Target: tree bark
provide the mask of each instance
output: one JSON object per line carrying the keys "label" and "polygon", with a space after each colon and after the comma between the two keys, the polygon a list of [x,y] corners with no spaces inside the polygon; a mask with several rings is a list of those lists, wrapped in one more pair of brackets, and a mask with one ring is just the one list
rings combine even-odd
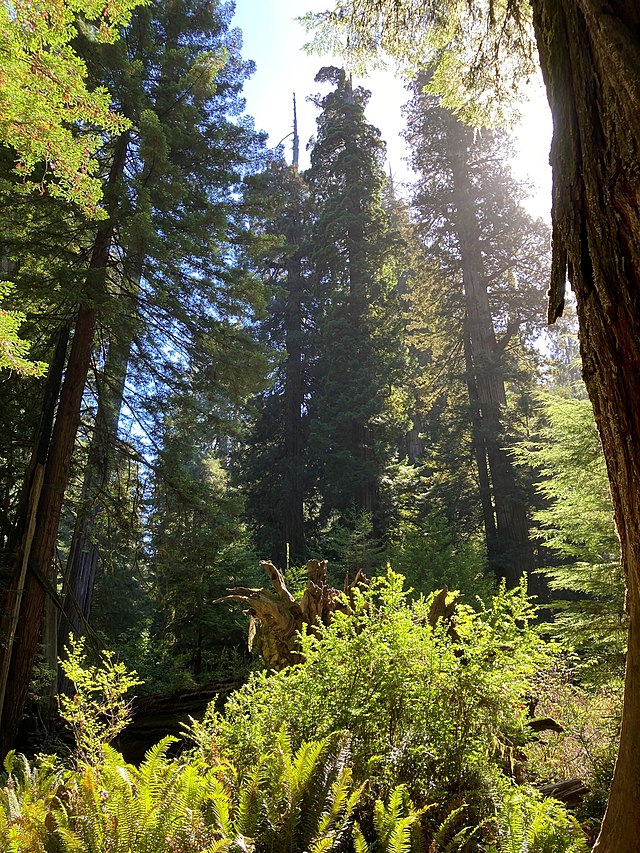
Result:
{"label": "tree bark", "polygon": [[[7,689],[2,712],[0,735],[0,755],[5,753],[15,738],[24,709],[42,627],[46,589],[39,578],[55,586],[54,555],[64,495],[68,481],[72,455],[80,419],[80,408],[90,365],[98,310],[94,303],[81,306],[78,313],[44,473],[44,482],[37,507],[36,526],[30,553],[29,565],[34,567],[26,576],[15,640],[2,665],[8,665]],[[92,251],[87,280],[87,296],[94,299],[103,295],[105,275],[114,227],[113,219],[108,219],[98,230]],[[107,199],[122,175],[129,138],[128,133],[117,140],[105,195]],[[19,577],[20,561],[16,553],[14,576]]]}
{"label": "tree bark", "polygon": [[465,323],[464,337],[465,377],[470,406],[472,441],[478,476],[479,494],[486,540],[488,565],[494,566],[497,560],[496,549],[496,522],[491,490],[491,486],[486,449],[483,437],[481,409],[474,375],[471,342]]}
{"label": "tree bark", "polygon": [[606,813],[595,849],[599,853],[631,853],[640,849],[640,590],[640,322],[640,5],[634,0],[533,0],[534,24],[542,68],[554,122],[551,162],[553,169],[553,275],[550,292],[550,323],[562,312],[566,272],[576,295],[584,378],[594,407],[608,470],[628,592],[630,626],[620,747]]}

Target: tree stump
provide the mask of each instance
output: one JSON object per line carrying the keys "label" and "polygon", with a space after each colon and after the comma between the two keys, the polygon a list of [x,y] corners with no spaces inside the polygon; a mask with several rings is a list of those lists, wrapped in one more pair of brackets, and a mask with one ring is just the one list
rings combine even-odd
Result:
{"label": "tree stump", "polygon": [[[236,587],[228,590],[228,594],[214,603],[238,601],[246,606],[245,615],[249,616],[249,649],[259,653],[268,668],[276,671],[301,661],[298,636],[304,624],[312,633],[320,624],[329,625],[335,611],[344,611],[348,606],[339,590],[329,586],[327,582],[327,560],[310,560],[307,564],[307,581],[302,597],[296,600],[287,587],[282,575],[270,561],[261,561],[260,565],[268,576],[272,589]],[[343,591],[348,600],[352,600],[354,590],[368,585],[366,577],[363,572],[358,572],[352,583],[346,580]]]}

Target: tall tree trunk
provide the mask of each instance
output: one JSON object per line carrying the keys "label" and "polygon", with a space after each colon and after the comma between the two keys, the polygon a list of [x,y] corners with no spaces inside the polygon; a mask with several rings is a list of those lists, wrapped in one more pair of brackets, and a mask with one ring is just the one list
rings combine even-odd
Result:
{"label": "tall tree trunk", "polygon": [[[113,340],[110,344],[104,368],[95,423],[87,460],[80,502],[62,586],[63,611],[60,617],[58,631],[58,648],[63,649],[71,632],[76,638],[86,633],[85,626],[90,617],[93,592],[99,557],[99,551],[96,539],[98,519],[102,509],[99,493],[106,483],[112,470],[111,457],[117,434],[131,343],[131,339],[125,341]],[[59,690],[62,690],[66,681],[60,671],[58,677]]]}
{"label": "tall tree trunk", "polygon": [[[285,315],[285,346],[287,355],[285,368],[284,415],[284,436],[286,499],[285,522],[285,537],[288,548],[287,558],[295,565],[301,564],[304,556],[304,444],[302,409],[304,398],[302,306],[303,302],[304,280],[302,269],[302,253],[300,247],[303,241],[303,213],[302,186],[294,184],[291,198],[292,204],[287,217],[289,225],[286,235],[292,245],[298,247],[286,264],[287,284],[287,303]],[[293,93],[293,149],[292,174],[297,177],[299,162],[299,142],[296,97]]]}
{"label": "tall tree trunk", "polygon": [[[134,334],[125,330],[120,337],[114,336],[110,344],[104,368],[94,428],[89,451],[78,512],[63,581],[64,609],[58,625],[58,647],[64,649],[70,633],[77,637],[83,634],[90,617],[93,594],[99,559],[99,552],[96,539],[97,526],[102,507],[98,494],[107,482],[111,471],[111,451],[116,442],[126,377]],[[167,14],[167,24],[161,76],[157,83],[155,106],[161,125],[170,124],[170,113],[174,95],[170,86],[173,57],[184,22],[177,7]],[[127,251],[127,259],[132,271],[123,284],[123,289],[130,289],[125,295],[136,304],[148,245],[147,237],[141,233]],[[140,41],[138,52],[144,53],[146,42],[151,35],[146,18],[138,18],[137,36]],[[147,191],[153,186],[155,161],[153,155],[145,165],[144,184]],[[72,685],[60,670],[58,676],[58,688],[62,693]],[[147,200],[140,202],[135,214],[148,215]]]}
{"label": "tall tree trunk", "polygon": [[[138,315],[133,309],[133,317],[113,336],[109,345],[101,380],[98,384],[98,404],[72,540],[62,580],[62,594],[63,606],[57,620],[57,647],[61,652],[65,648],[70,634],[77,638],[87,633],[87,626],[90,618],[94,588],[100,555],[97,540],[99,518],[103,507],[100,493],[107,483],[113,469],[112,458],[118,435],[118,427],[124,396],[124,389]],[[122,294],[134,307],[137,303],[147,243],[145,237],[140,237],[128,254],[134,273],[123,283]],[[57,674],[57,692],[68,692],[72,684],[59,668]]]}
{"label": "tall tree trunk", "polygon": [[[80,409],[90,364],[98,312],[94,302],[80,306],[78,313],[44,473],[44,480],[36,515],[36,524],[14,643],[2,663],[2,667],[8,666],[7,688],[2,709],[0,736],[0,754],[4,754],[15,738],[24,709],[42,627],[46,585],[55,585],[54,555],[64,495],[68,481],[72,455],[80,419]],[[95,300],[104,295],[104,282],[115,223],[111,217],[99,227],[93,247],[87,279],[87,298]],[[127,132],[117,140],[104,199],[113,205],[113,192],[123,172],[129,137]],[[12,574],[18,579],[21,569],[21,562],[17,553]]]}
{"label": "tall tree trunk", "polygon": [[502,445],[503,432],[501,408],[506,404],[506,397],[500,349],[496,337],[489,300],[472,184],[467,163],[467,153],[471,144],[471,131],[458,123],[451,126],[450,136],[454,202],[456,207],[456,228],[461,259],[467,320],[468,348],[465,353],[468,375],[467,379],[472,410],[472,426],[480,479],[481,490],[486,487],[482,454],[486,453],[491,482],[491,494],[496,523],[488,523],[489,503],[485,495],[481,495],[490,567],[497,577],[505,579],[508,586],[516,586],[524,571],[530,571],[534,567],[533,552],[529,538],[525,501],[517,484],[514,467],[508,453]]}
{"label": "tall tree trunk", "polygon": [[470,407],[473,449],[478,475],[479,494],[486,539],[488,566],[495,566],[497,561],[496,548],[496,539],[497,535],[495,514],[492,497],[487,454],[483,433],[481,409],[474,372],[470,338],[465,321],[464,337],[465,377]]}
{"label": "tall tree trunk", "polygon": [[[284,438],[286,501],[284,524],[285,539],[289,547],[289,558],[294,565],[300,564],[304,557],[304,443],[302,410],[304,399],[304,388],[302,350],[302,302],[304,285],[300,253],[296,251],[295,255],[286,264],[287,280],[287,302],[285,318],[285,343],[286,349],[284,407]],[[287,235],[296,246],[301,243],[301,212],[293,210],[291,234]]]}
{"label": "tall tree trunk", "polygon": [[37,511],[43,484],[45,467],[50,444],[56,406],[58,401],[68,346],[69,328],[63,327],[60,331],[53,358],[51,362],[43,397],[41,419],[37,437],[25,477],[23,491],[16,514],[16,519],[7,544],[13,553],[14,570],[9,586],[4,595],[0,633],[3,641],[0,647],[0,716],[1,720],[9,674],[9,665],[17,627],[35,530]]}
{"label": "tall tree trunk", "polygon": [[630,625],[620,746],[607,810],[595,849],[599,853],[629,853],[640,850],[640,596],[640,338],[640,24],[640,6],[636,0],[611,0],[603,4],[591,0],[533,0],[534,22],[543,73],[555,125],[551,156],[553,171],[553,276],[550,293],[550,322],[562,312],[566,271],[576,294],[584,377],[593,404],[607,465],[627,584]]}

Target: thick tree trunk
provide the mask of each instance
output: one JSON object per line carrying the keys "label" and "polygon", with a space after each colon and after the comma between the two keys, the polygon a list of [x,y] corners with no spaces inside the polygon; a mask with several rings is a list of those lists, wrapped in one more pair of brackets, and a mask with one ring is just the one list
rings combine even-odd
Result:
{"label": "thick tree trunk", "polygon": [[[8,666],[7,688],[2,709],[0,736],[0,754],[4,754],[15,738],[24,709],[42,627],[46,586],[55,587],[54,555],[63,500],[68,481],[72,455],[80,419],[80,408],[90,365],[98,310],[92,303],[79,308],[44,474],[44,481],[37,508],[36,525],[31,548],[15,639],[3,663]],[[98,230],[90,259],[86,293],[91,299],[103,295],[105,275],[113,233],[113,220],[108,220]],[[128,133],[117,141],[108,182],[108,190],[112,190],[122,174],[128,142]],[[14,566],[14,577],[19,577],[22,563],[17,557]]]}
{"label": "thick tree trunk", "polygon": [[465,376],[470,407],[473,449],[478,473],[478,482],[479,494],[486,540],[488,562],[490,567],[496,565],[497,560],[496,547],[496,521],[492,497],[487,455],[483,434],[481,410],[474,373],[471,349],[471,341],[465,324],[464,336]]}
{"label": "thick tree trunk", "polygon": [[15,517],[7,544],[7,550],[14,554],[24,536],[28,524],[29,508],[33,503],[32,488],[34,472],[39,465],[43,470],[46,463],[62,382],[70,331],[69,327],[65,325],[60,329],[53,357],[50,364],[42,401],[40,421],[34,446],[24,479],[20,500],[16,510]]}
{"label": "thick tree trunk", "polygon": [[402,459],[405,455],[410,465],[417,466],[424,458],[424,441],[421,435],[423,431],[422,424],[422,420],[419,414],[415,413],[409,415],[412,425],[411,429],[404,435],[403,440],[400,445],[400,455]]}
{"label": "thick tree trunk", "polygon": [[36,517],[36,526],[29,557],[29,569],[25,580],[17,629],[11,653],[0,735],[0,754],[8,749],[16,735],[24,708],[42,626],[45,598],[43,579],[55,585],[55,574],[53,560],[64,493],[68,480],[71,458],[80,415],[80,406],[90,360],[97,313],[96,308],[80,308],[60,399]]}
{"label": "thick tree trunk", "polygon": [[31,550],[35,534],[38,508],[44,480],[45,467],[50,446],[56,408],[60,394],[69,336],[69,328],[65,326],[60,331],[44,391],[39,430],[25,477],[22,493],[8,544],[12,558],[13,570],[9,586],[4,595],[0,634],[2,641],[0,648],[0,720],[2,719],[11,659],[27,576],[27,571],[31,556]]}
{"label": "thick tree trunk", "polygon": [[543,73],[554,120],[554,136],[551,155],[554,179],[552,220],[554,247],[553,276],[550,293],[550,322],[561,314],[567,270],[577,299],[584,378],[591,397],[607,463],[627,585],[630,626],[620,747],[607,810],[595,849],[599,853],[630,853],[640,850],[640,549],[640,285],[640,4],[635,0],[610,0],[605,4],[590,0],[533,0],[534,22]]}
{"label": "thick tree trunk", "polygon": [[[533,551],[529,538],[526,505],[516,480],[515,470],[508,453],[502,445],[503,432],[501,408],[507,403],[500,348],[497,341],[491,313],[472,183],[467,162],[467,153],[472,143],[471,131],[460,124],[453,124],[450,133],[453,193],[456,210],[456,227],[461,260],[467,321],[464,333],[468,340],[465,355],[472,416],[472,429],[480,480],[482,505],[486,531],[489,566],[498,578],[504,578],[509,586],[515,586],[524,573],[534,567]],[[487,498],[486,467],[487,463],[491,481],[491,495]]]}

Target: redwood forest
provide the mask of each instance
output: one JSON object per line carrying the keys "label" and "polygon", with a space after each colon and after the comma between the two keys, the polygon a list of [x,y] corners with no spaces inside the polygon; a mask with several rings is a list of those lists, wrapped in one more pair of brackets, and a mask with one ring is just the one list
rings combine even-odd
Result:
{"label": "redwood forest", "polygon": [[[631,0],[2,0],[0,21],[0,853],[640,853],[640,158],[640,5]],[[526,178],[525,142],[550,163],[548,187]]]}

